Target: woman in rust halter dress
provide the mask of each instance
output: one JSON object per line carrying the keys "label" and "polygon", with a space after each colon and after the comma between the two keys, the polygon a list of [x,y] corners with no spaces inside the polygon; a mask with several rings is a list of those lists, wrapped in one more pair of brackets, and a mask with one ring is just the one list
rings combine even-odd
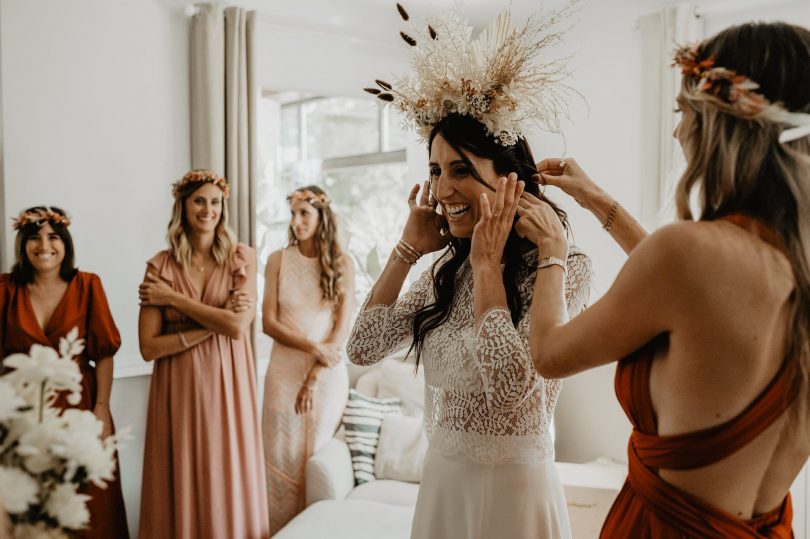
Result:
{"label": "woman in rust halter dress", "polygon": [[[810,90],[810,31],[798,27],[778,23],[735,26],[696,46],[680,47],[674,60],[684,75],[678,103],[682,118],[675,132],[689,163],[675,195],[681,220],[648,236],[635,220],[590,180],[573,160],[548,159],[539,165],[544,183],[557,185],[594,213],[630,256],[608,293],[580,316],[568,322],[563,295],[564,271],[553,263],[537,274],[530,341],[534,365],[543,376],[557,378],[617,360],[616,393],[634,428],[628,446],[629,476],[603,526],[602,538],[729,538],[792,538],[789,488],[808,458],[807,412],[810,365],[810,207]],[[551,209],[529,197],[520,203],[518,228],[539,245],[541,256],[565,259],[567,245]]]}
{"label": "woman in rust halter dress", "polygon": [[[113,375],[113,356],[120,346],[121,339],[112,317],[100,279],[97,275],[79,271],[75,268],[73,243],[69,230],[69,219],[61,209],[55,207],[37,206],[21,212],[14,226],[17,230],[16,249],[16,262],[10,274],[0,274],[0,359],[14,353],[28,353],[33,343],[58,349],[59,340],[74,328],[78,328],[78,337],[85,340],[85,349],[76,359],[82,375],[81,401],[74,407],[93,412],[103,423],[105,437],[115,432],[109,406]],[[116,466],[115,478],[102,489],[90,484],[86,492],[92,498],[87,502],[90,518],[88,528],[79,532],[78,538],[129,538],[119,471]],[[61,409],[72,407],[63,396],[56,403]]]}

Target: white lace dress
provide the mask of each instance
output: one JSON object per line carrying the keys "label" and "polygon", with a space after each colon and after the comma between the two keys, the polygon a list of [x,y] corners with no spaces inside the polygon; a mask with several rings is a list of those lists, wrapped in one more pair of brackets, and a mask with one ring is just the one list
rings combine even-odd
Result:
{"label": "white lace dress", "polygon": [[[423,470],[411,535],[413,539],[524,538],[570,538],[570,527],[562,487],[553,462],[554,449],[549,430],[561,383],[543,378],[534,370],[528,348],[529,312],[536,274],[525,275],[518,288],[525,304],[516,329],[506,308],[492,308],[477,321],[474,317],[472,271],[468,260],[458,271],[456,295],[448,320],[425,338],[421,360],[425,369],[425,430],[430,443]],[[358,317],[348,343],[348,356],[354,364],[368,365],[411,343],[413,314],[433,300],[432,279],[429,269],[393,305],[367,305]],[[580,251],[572,248],[567,263],[566,295],[570,317],[578,315],[588,299],[591,279],[591,261]],[[537,264],[537,251],[528,253],[530,268]]]}

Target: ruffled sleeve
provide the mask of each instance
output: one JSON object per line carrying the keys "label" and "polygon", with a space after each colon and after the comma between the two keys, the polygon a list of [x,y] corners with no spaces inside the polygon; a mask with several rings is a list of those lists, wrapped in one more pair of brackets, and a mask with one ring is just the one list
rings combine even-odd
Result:
{"label": "ruffled sleeve", "polygon": [[96,275],[89,273],[89,280],[87,331],[85,338],[85,347],[87,356],[94,360],[112,356],[119,350],[121,343],[120,334],[114,322],[100,278]]}
{"label": "ruffled sleeve", "polygon": [[371,294],[367,298],[356,320],[347,344],[347,353],[351,362],[360,365],[369,365],[377,362],[410,343],[413,334],[412,327],[414,314],[433,299],[433,287],[432,269],[427,269],[406,293],[390,305],[378,305],[368,306]]}
{"label": "ruffled sleeve", "polygon": [[174,286],[176,277],[176,271],[178,271],[178,267],[172,258],[168,250],[163,250],[158,253],[149,260],[147,262],[147,266],[156,272],[158,276],[172,286]]}
{"label": "ruffled sleeve", "polygon": [[244,244],[239,243],[232,257],[230,264],[230,269],[232,277],[232,290],[238,290],[244,285],[248,278],[247,267],[251,261],[256,260],[256,254],[254,249]]}

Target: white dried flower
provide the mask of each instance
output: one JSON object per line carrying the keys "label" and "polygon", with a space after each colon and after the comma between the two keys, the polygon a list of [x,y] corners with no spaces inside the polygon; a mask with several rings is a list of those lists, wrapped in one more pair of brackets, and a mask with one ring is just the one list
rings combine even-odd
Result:
{"label": "white dried flower", "polygon": [[0,466],[0,498],[6,511],[11,514],[18,514],[23,513],[27,510],[29,506],[38,502],[38,498],[39,486],[36,480],[27,473],[17,468],[12,468],[4,466]]}
{"label": "white dried flower", "polygon": [[16,392],[13,386],[4,380],[0,380],[0,423],[3,423],[11,419],[16,417],[20,414],[19,410],[27,405],[26,401]]}
{"label": "white dried flower", "polygon": [[50,493],[44,506],[45,512],[54,517],[59,523],[63,527],[74,530],[78,530],[86,527],[89,522],[90,515],[86,507],[86,503],[91,497],[87,495],[78,493],[76,485],[64,483],[59,485]]}
{"label": "white dried flower", "polygon": [[15,539],[69,539],[67,534],[59,529],[50,527],[41,521],[35,524],[18,524],[14,526],[14,535]]}
{"label": "white dried flower", "polygon": [[[405,117],[405,123],[414,128],[422,140],[426,142],[433,127],[449,114],[467,115],[483,123],[494,139],[503,145],[514,145],[532,123],[552,133],[561,133],[560,117],[568,117],[568,99],[573,95],[583,97],[564,82],[569,76],[568,63],[571,57],[538,61],[538,53],[561,42],[567,29],[559,27],[577,10],[579,0],[570,0],[563,8],[557,11],[531,17],[522,27],[514,26],[508,11],[502,13],[474,39],[472,28],[457,9],[442,17],[428,20],[428,34],[407,47],[411,57],[412,73],[393,84],[378,85],[386,91],[367,89],[385,102],[397,107]],[[413,25],[408,32],[408,36],[421,36]]]}
{"label": "white dried flower", "polygon": [[61,434],[52,447],[53,454],[65,460],[65,479],[70,480],[81,467],[86,476],[86,480],[100,486],[114,478],[115,464],[114,457],[115,445],[112,440],[100,440],[104,425],[93,414],[82,410],[70,409],[65,411],[60,418],[62,425]]}
{"label": "white dried flower", "polygon": [[68,401],[72,404],[77,404],[80,398],[81,386],[81,373],[76,363],[69,357],[60,357],[53,348],[35,344],[31,346],[30,355],[22,354],[14,354],[6,358],[3,363],[4,367],[15,369],[3,377],[5,380],[18,387],[30,391],[39,391],[42,385],[47,382],[47,386],[49,390],[70,392]]}

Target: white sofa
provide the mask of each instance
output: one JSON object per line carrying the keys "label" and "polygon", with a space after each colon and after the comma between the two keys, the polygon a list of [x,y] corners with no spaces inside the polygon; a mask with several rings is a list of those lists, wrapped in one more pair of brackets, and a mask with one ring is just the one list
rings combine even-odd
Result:
{"label": "white sofa", "polygon": [[[355,539],[408,539],[419,483],[385,479],[378,479],[355,487],[349,449],[340,432],[308,460],[306,472],[307,482],[306,510],[296,517],[276,535],[276,539],[350,538]],[[626,476],[626,466],[615,463],[599,461],[587,464],[557,463],[566,496],[574,539],[591,539],[597,537],[607,512]],[[403,402],[403,414],[420,413],[422,404],[423,380],[413,375],[413,366],[386,360],[381,367],[361,370],[350,366],[358,391],[367,395],[377,397],[399,396]]]}

